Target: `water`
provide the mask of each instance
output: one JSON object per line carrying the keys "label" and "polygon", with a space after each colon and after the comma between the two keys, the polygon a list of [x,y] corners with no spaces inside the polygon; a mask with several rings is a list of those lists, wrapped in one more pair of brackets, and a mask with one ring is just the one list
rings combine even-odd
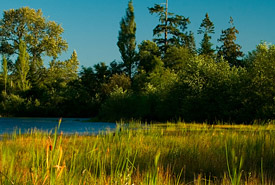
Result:
{"label": "water", "polygon": [[[59,118],[0,118],[0,134],[9,133],[15,132],[13,131],[21,129],[21,133],[26,133],[33,129],[36,129],[49,132],[54,132],[56,127],[58,126]],[[116,128],[116,124],[114,123],[92,122],[88,122],[89,119],[85,118],[63,118],[60,127],[59,132],[62,132],[61,131],[65,134],[72,134],[76,133],[81,134],[97,134],[102,131],[113,130]]]}

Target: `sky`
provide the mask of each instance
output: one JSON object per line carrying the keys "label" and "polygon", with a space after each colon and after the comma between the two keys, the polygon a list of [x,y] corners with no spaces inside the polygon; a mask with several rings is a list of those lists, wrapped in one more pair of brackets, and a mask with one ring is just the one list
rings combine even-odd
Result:
{"label": "sky", "polygon": [[[64,29],[63,38],[67,41],[69,46],[68,51],[64,52],[60,57],[61,60],[68,59],[74,50],[76,50],[81,66],[90,67],[100,62],[104,62],[108,64],[114,60],[121,61],[120,54],[117,45],[116,45],[121,18],[125,16],[128,0],[31,0],[2,0],[0,8],[1,18],[4,10],[15,9],[25,6],[35,9],[41,9],[47,20],[54,21],[61,25]],[[169,0],[169,12],[185,16],[190,18],[191,22],[187,29],[194,32],[196,41],[198,48],[202,37],[196,33],[206,13],[208,13],[215,26],[215,33],[212,37],[213,46],[220,45],[217,41],[221,34],[221,31],[229,27],[229,19],[232,15],[236,27],[239,31],[236,42],[242,46],[242,51],[246,53],[255,49],[257,45],[263,42],[275,44],[275,15],[274,17],[275,4],[275,0]],[[135,15],[135,19],[137,26],[136,39],[138,45],[144,40],[153,40],[153,29],[158,23],[158,16],[149,14],[148,7],[152,7],[156,4],[165,3],[165,0],[133,0]]]}

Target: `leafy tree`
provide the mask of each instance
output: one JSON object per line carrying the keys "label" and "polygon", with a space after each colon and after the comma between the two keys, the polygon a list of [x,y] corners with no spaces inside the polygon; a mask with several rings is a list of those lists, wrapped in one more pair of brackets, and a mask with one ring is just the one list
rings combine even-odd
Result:
{"label": "leafy tree", "polygon": [[[158,45],[163,53],[165,53],[170,45],[174,46],[173,45],[186,47],[193,51],[195,50],[195,46],[194,37],[192,32],[186,32],[187,26],[190,22],[189,18],[185,18],[184,16],[176,15],[172,13],[168,12],[168,6],[166,1],[166,8],[158,4],[155,4],[154,7],[149,8],[149,12],[152,14],[156,14],[159,16],[159,20],[160,24],[159,24],[155,27],[153,31],[153,35],[157,37],[154,40]],[[164,37],[161,36],[164,35]]]}
{"label": "leafy tree", "polygon": [[4,89],[5,95],[7,92],[7,85],[8,75],[8,71],[7,60],[5,56],[3,56],[2,64],[3,76],[4,85]]}
{"label": "leafy tree", "polygon": [[231,27],[225,30],[222,30],[222,34],[219,40],[218,41],[223,43],[223,45],[218,48],[218,56],[222,57],[226,60],[228,61],[231,66],[239,66],[241,65],[241,61],[238,58],[243,56],[243,52],[239,51],[241,50],[241,46],[235,43],[236,39],[237,39],[236,34],[239,34],[239,31],[235,28],[232,17],[230,17],[230,22],[229,20],[230,26]]}
{"label": "leafy tree", "polygon": [[99,63],[95,65],[94,64],[95,74],[96,80],[98,84],[108,83],[106,82],[108,81],[110,76],[110,72],[107,65],[103,62],[102,62],[100,63]]}
{"label": "leafy tree", "polygon": [[253,51],[249,57],[249,59],[251,62],[251,67],[249,68],[251,83],[250,81],[248,88],[251,94],[251,90],[253,93],[250,100],[250,106],[256,108],[256,113],[257,119],[267,120],[268,119],[275,119],[275,75],[274,71],[275,67],[275,45],[268,45],[265,43],[261,43],[263,44],[258,45],[255,51]]}
{"label": "leafy tree", "polygon": [[78,60],[76,51],[73,51],[72,55],[71,55],[70,59],[63,61],[57,61],[53,60],[50,62],[50,66],[47,73],[47,78],[46,83],[48,84],[52,84],[56,83],[63,87],[66,87],[67,84],[72,81],[78,78],[78,73],[77,75],[79,62]]}
{"label": "leafy tree", "polygon": [[67,42],[60,36],[63,32],[63,28],[58,24],[53,21],[48,21],[43,15],[41,10],[35,10],[28,7],[24,7],[17,9],[12,9],[5,11],[3,17],[1,21],[0,32],[0,39],[1,43],[0,48],[1,53],[9,55],[19,54],[19,47],[20,39],[26,43],[27,49],[26,49],[30,57],[31,66],[30,69],[30,78],[32,82],[36,79],[39,80],[40,73],[36,73],[43,65],[42,55],[43,55],[55,58],[63,51],[67,50]]}
{"label": "leafy tree", "polygon": [[212,49],[212,45],[214,45],[209,41],[211,40],[211,36],[208,34],[214,34],[214,25],[212,21],[210,19],[208,15],[208,13],[206,13],[205,17],[202,22],[198,31],[198,34],[203,34],[203,38],[200,44],[201,44],[201,48],[199,49],[199,53],[200,55],[213,56],[213,55],[215,51],[216,50]]}
{"label": "leafy tree", "polygon": [[115,60],[111,62],[110,65],[109,69],[111,74],[114,75],[115,74],[119,74],[123,73],[123,63],[119,62],[116,62]]}
{"label": "leafy tree", "polygon": [[188,61],[192,59],[194,57],[193,54],[188,48],[184,47],[177,47],[173,46],[168,49],[165,55],[163,60],[165,65],[165,67],[167,67],[178,72],[179,71],[183,69]]}
{"label": "leafy tree", "polygon": [[115,74],[111,76],[108,83],[104,84],[103,85],[103,90],[106,94],[110,94],[115,91],[119,88],[120,88],[124,91],[126,91],[130,89],[131,87],[131,79],[127,76],[124,74]]}
{"label": "leafy tree", "polygon": [[138,69],[141,73],[141,70],[143,70],[147,73],[149,73],[158,68],[163,66],[163,63],[161,59],[161,54],[158,47],[155,43],[148,40],[144,40],[138,47],[139,47],[139,60]]}
{"label": "leafy tree", "polygon": [[26,49],[26,45],[24,41],[22,40],[20,40],[19,47],[19,56],[16,62],[16,69],[17,79],[17,83],[19,90],[24,91],[28,90],[30,88],[29,83],[27,79],[27,75],[29,71],[29,56]]}
{"label": "leafy tree", "polygon": [[135,37],[136,31],[136,26],[134,14],[134,9],[132,0],[130,0],[128,4],[128,7],[126,11],[126,16],[121,20],[120,24],[120,28],[117,45],[119,48],[123,62],[124,67],[126,68],[126,72],[129,77],[132,78],[133,70],[136,60],[136,50],[135,52],[136,44],[136,35]]}

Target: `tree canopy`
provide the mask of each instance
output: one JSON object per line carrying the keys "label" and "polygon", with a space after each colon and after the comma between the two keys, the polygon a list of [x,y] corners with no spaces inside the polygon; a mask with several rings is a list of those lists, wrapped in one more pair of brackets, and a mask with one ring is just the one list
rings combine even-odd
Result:
{"label": "tree canopy", "polygon": [[[121,54],[121,60],[109,62],[101,61],[91,66],[86,66],[79,69],[80,62],[75,49],[68,59],[62,59],[58,56],[69,47],[67,43],[62,37],[63,29],[57,22],[47,20],[43,15],[41,10],[36,10],[26,7],[4,11],[3,17],[0,21],[0,52],[2,56],[2,63],[0,75],[0,116],[51,116],[74,117],[92,117],[98,120],[110,121],[138,119],[142,121],[163,121],[178,120],[214,123],[221,121],[240,123],[251,123],[256,120],[265,122],[275,118],[275,46],[271,44],[261,43],[252,51],[245,56],[241,51],[241,46],[236,43],[238,32],[230,17],[230,27],[222,31],[219,41],[221,44],[216,51],[211,39],[215,32],[214,24],[207,13],[196,33],[204,35],[199,48],[195,47],[194,32],[186,30],[191,20],[181,15],[177,15],[168,11],[168,1],[165,7],[159,4],[149,9],[149,13],[158,15],[159,23],[153,30],[154,40],[141,40],[136,51],[136,28],[133,1],[129,0],[125,16],[121,19],[117,45]],[[49,61],[49,65],[44,65],[46,55]]]}

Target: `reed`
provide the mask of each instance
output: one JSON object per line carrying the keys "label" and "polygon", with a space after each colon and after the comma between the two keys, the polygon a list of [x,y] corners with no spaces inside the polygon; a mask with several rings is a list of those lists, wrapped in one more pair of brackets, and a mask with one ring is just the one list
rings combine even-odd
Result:
{"label": "reed", "polygon": [[0,184],[102,184],[165,184],[169,185],[176,184],[273,184],[275,180],[275,125],[271,124],[261,125],[218,125],[175,123],[155,124],[143,124],[136,122],[132,124],[119,124],[115,132],[103,132],[98,135],[85,136],[81,135],[69,135],[59,134],[58,126],[53,133],[36,130],[32,130],[25,134],[18,132],[3,135],[0,144]]}

